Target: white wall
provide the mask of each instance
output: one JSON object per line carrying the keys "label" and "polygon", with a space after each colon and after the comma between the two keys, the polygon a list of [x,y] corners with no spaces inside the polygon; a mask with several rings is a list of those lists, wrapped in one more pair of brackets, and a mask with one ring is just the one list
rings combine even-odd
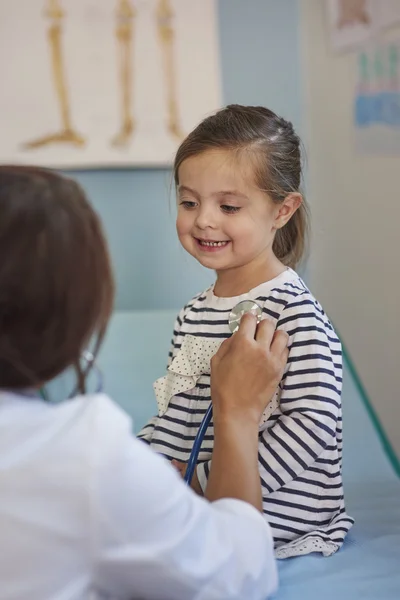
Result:
{"label": "white wall", "polygon": [[[364,157],[356,155],[352,133],[352,102],[356,70],[354,53],[335,55],[330,48],[327,35],[326,2],[319,0],[301,0],[301,38],[304,85],[305,123],[307,134],[309,196],[312,206],[314,235],[310,265],[311,287],[330,315],[346,346],[373,405],[392,443],[400,457],[400,162],[400,157]],[[386,37],[400,36],[400,29],[387,32]]]}

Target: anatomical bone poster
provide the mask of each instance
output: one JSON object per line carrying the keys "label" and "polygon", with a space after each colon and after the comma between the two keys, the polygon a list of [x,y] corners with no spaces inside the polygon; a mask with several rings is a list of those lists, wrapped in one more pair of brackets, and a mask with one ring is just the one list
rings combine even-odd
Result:
{"label": "anatomical bone poster", "polygon": [[63,168],[86,168],[142,166],[160,167],[169,165],[181,140],[203,118],[221,106],[220,70],[216,0],[6,0],[0,0],[0,162],[32,164]]}

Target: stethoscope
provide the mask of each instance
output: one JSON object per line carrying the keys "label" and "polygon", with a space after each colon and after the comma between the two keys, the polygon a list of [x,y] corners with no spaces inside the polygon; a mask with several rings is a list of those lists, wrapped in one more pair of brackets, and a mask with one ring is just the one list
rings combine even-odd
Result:
{"label": "stethoscope", "polygon": [[[212,417],[212,403],[211,403],[202,420],[195,438],[188,462],[186,472],[184,478],[185,482],[190,486],[197,463],[198,456],[207,430],[210,424]],[[232,335],[238,330],[240,322],[244,314],[251,313],[256,317],[258,323],[261,321],[263,312],[261,307],[257,302],[250,300],[245,300],[238,303],[231,311],[228,318],[228,324]],[[95,358],[91,352],[85,351],[80,358],[83,365],[83,369],[86,374],[92,373],[96,379],[95,386],[95,393],[99,393],[103,391],[103,376],[101,371],[96,364]],[[44,400],[51,401],[50,395],[49,384],[46,387],[41,389],[40,394]],[[77,384],[68,395],[59,394],[64,398],[73,399],[79,392]],[[56,380],[58,387],[60,384],[60,380]]]}
{"label": "stethoscope", "polygon": [[[212,403],[211,403],[204,416],[197,432],[190,455],[184,477],[184,480],[189,486],[192,480],[197,463],[198,456],[200,451],[203,440],[212,418]],[[245,300],[238,303],[232,310],[229,315],[228,319],[229,329],[233,335],[238,330],[240,322],[244,314],[251,313],[256,317],[258,323],[261,321],[263,312],[261,307],[257,302],[250,300]]]}

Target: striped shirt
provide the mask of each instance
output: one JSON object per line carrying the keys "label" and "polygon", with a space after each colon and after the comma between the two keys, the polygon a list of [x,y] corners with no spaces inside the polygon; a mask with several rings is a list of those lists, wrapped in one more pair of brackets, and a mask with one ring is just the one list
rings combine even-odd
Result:
{"label": "striped shirt", "polygon": [[[186,335],[221,342],[230,336],[228,320],[230,311],[241,301],[247,299],[256,301],[262,308],[264,314],[275,321],[277,328],[286,331],[289,336],[289,357],[280,388],[280,402],[265,424],[259,426],[259,468],[262,485],[264,514],[271,526],[274,536],[276,556],[282,558],[314,552],[330,555],[340,548],[354,520],[345,513],[341,468],[342,464],[342,411],[341,407],[342,365],[341,344],[324,311],[295,272],[289,269],[271,281],[261,284],[246,294],[230,298],[222,298],[214,295],[213,286],[190,301],[180,312],[176,322],[168,364],[179,355]],[[194,388],[172,396],[162,416],[154,417],[138,435],[167,458],[184,462],[188,460],[199,425],[210,403],[210,367],[201,374]],[[205,436],[199,456],[197,471],[199,481],[204,491],[208,477],[213,447],[213,427],[211,423]]]}

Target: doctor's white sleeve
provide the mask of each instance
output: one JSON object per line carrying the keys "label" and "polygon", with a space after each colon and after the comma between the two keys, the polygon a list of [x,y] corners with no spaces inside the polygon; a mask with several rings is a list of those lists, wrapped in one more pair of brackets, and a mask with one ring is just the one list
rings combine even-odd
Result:
{"label": "doctor's white sleeve", "polygon": [[109,401],[109,409],[99,412],[97,429],[99,439],[93,451],[94,469],[91,494],[95,586],[101,593],[122,599],[135,598],[159,600],[266,600],[277,588],[277,571],[273,551],[273,541],[270,527],[253,507],[236,500],[226,499],[211,504],[191,491],[172,467],[162,458],[151,451],[148,447],[131,436],[129,419]]}

